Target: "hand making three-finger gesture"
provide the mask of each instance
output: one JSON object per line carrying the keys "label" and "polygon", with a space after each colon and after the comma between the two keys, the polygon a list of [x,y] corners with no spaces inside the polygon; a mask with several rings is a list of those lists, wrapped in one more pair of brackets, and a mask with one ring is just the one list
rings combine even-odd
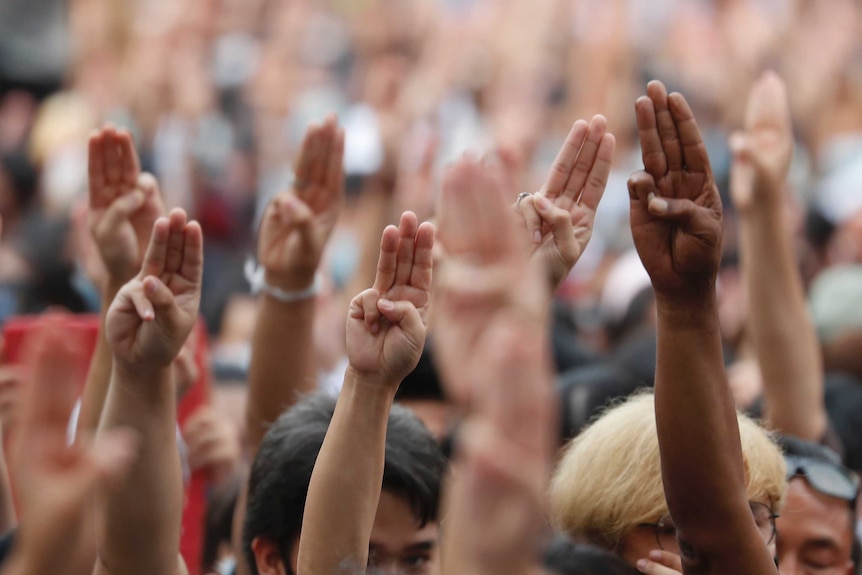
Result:
{"label": "hand making three-finger gesture", "polygon": [[259,238],[258,259],[266,273],[266,283],[287,292],[301,291],[311,286],[326,244],[336,224],[341,207],[344,182],[343,164],[344,144],[344,131],[338,127],[334,116],[330,116],[323,125],[310,127],[305,135],[295,167],[295,177],[292,190],[280,194],[271,201],[262,220]]}
{"label": "hand making three-finger gesture", "polygon": [[347,351],[351,369],[367,378],[395,389],[417,364],[424,346],[427,329],[425,316],[429,305],[432,275],[432,252],[434,241],[434,227],[429,223],[419,224],[415,214],[406,211],[402,216],[398,228],[389,225],[382,234],[379,260],[374,285],[356,296],[351,303],[347,324]]}
{"label": "hand making three-finger gesture", "polygon": [[114,353],[115,362],[121,362],[127,367],[168,367],[179,353],[196,321],[200,299],[203,264],[203,245],[201,228],[197,222],[187,222],[185,211],[175,208],[167,218],[159,218],[154,224],[152,236],[140,273],[120,290],[107,314],[106,323],[107,339]]}
{"label": "hand making three-finger gesture", "polygon": [[582,254],[591,237],[597,209],[607,185],[615,148],[615,137],[606,131],[608,122],[602,115],[595,115],[589,124],[582,119],[575,122],[556,158],[547,179],[539,192],[518,199],[517,207],[522,213],[532,240],[534,257],[539,257],[546,264],[553,286],[558,287],[566,277]]}
{"label": "hand making three-finger gesture", "polygon": [[89,194],[89,222],[91,233],[108,272],[109,281],[121,285],[133,277],[138,271],[156,219],[164,213],[164,205],[155,178],[149,174],[141,174],[138,156],[130,133],[126,130],[107,126],[90,137],[88,154]]}
{"label": "hand making three-finger gesture", "polygon": [[649,274],[657,297],[683,298],[702,295],[703,291],[713,289],[721,254],[721,226],[722,206],[706,149],[690,107],[683,96],[677,92],[669,96],[662,82],[654,81],[647,86],[647,94],[636,101],[636,115],[645,170],[634,173],[628,181],[631,204],[630,220],[634,242],[643,264]]}

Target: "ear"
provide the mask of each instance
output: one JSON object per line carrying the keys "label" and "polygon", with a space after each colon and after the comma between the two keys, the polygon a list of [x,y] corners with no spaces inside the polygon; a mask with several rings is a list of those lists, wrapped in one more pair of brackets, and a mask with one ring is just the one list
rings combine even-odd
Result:
{"label": "ear", "polygon": [[281,558],[277,545],[272,541],[263,537],[255,537],[252,542],[251,547],[254,554],[258,575],[287,575],[288,572]]}

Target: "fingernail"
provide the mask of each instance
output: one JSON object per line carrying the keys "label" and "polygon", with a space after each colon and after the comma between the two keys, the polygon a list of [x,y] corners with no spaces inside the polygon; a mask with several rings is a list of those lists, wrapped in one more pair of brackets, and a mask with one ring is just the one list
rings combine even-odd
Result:
{"label": "fingernail", "polygon": [[533,235],[533,237],[534,243],[539,244],[542,242],[542,235],[540,231],[536,230]]}
{"label": "fingernail", "polygon": [[551,203],[546,197],[542,195],[537,194],[533,196],[536,205],[540,210],[545,211],[551,207]]}
{"label": "fingernail", "polygon": [[649,199],[649,209],[655,213],[662,214],[666,213],[668,211],[669,207],[667,200],[657,197],[651,193]]}
{"label": "fingernail", "polygon": [[376,334],[378,333],[380,328],[378,323],[373,323],[370,327],[370,331],[372,334]]}
{"label": "fingernail", "polygon": [[394,305],[392,301],[385,299],[380,299],[378,302],[378,306],[382,309],[389,311],[393,310],[394,309]]}
{"label": "fingernail", "polygon": [[638,570],[643,572],[647,569],[648,565],[648,561],[644,559],[642,559],[637,561],[636,565]]}
{"label": "fingernail", "polygon": [[148,295],[152,295],[157,290],[157,285],[154,280],[150,279],[144,280],[144,287],[145,291]]}
{"label": "fingernail", "polygon": [[662,559],[662,555],[661,551],[655,550],[654,550],[649,553],[649,558],[657,561]]}

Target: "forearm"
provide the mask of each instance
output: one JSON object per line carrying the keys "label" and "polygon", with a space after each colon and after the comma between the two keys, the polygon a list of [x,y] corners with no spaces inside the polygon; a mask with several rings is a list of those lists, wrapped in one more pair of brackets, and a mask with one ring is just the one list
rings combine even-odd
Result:
{"label": "forearm", "polygon": [[664,487],[671,514],[678,529],[696,542],[700,533],[724,529],[730,519],[737,515],[741,506],[748,514],[745,496],[745,483],[742,454],[734,402],[725,380],[715,294],[707,291],[699,301],[679,305],[657,297],[658,328],[655,405]]}
{"label": "forearm", "polygon": [[331,423],[315,465],[308,492],[299,549],[299,574],[335,573],[344,565],[363,571],[367,563],[369,542],[382,486],[384,468],[386,433],[388,417],[394,398],[394,387],[368,381],[349,369]]}
{"label": "forearm", "polygon": [[108,309],[122,286],[125,282],[110,280],[109,278],[103,291],[99,322],[99,333],[95,349],[90,364],[81,400],[81,406],[77,423],[76,436],[86,433],[94,433],[98,427],[104,406],[110,382],[113,362],[113,355],[107,341],[105,333],[105,319]]}
{"label": "forearm", "polygon": [[124,575],[162,573],[173,574],[177,567],[183,498],[181,467],[176,437],[176,401],[169,368],[128,369],[115,363],[109,394],[100,429],[122,427],[132,429],[139,437],[139,455],[127,479],[119,489],[103,494],[100,507],[102,532],[99,543],[99,561],[107,572]]}
{"label": "forearm", "polygon": [[802,282],[796,263],[791,239],[782,206],[757,205],[741,217],[742,262],[750,304],[750,327],[764,381],[765,417],[771,427],[777,431],[816,442],[822,439],[827,423],[823,394],[823,363],[815,331],[807,310]]}
{"label": "forearm", "polygon": [[255,453],[269,426],[288,408],[300,400],[303,395],[313,392],[317,386],[313,349],[314,297],[291,303],[283,303],[263,294],[252,341],[252,353],[249,371],[249,395],[246,413],[249,447]]}

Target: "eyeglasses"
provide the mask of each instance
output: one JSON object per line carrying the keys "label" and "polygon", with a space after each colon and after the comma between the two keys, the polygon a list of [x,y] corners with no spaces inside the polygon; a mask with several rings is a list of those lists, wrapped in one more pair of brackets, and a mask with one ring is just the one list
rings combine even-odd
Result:
{"label": "eyeglasses", "polygon": [[826,462],[807,457],[784,455],[787,466],[787,480],[800,476],[804,477],[812,488],[821,493],[850,502],[856,502],[859,488],[859,478],[856,474],[840,465]]}
{"label": "eyeglasses", "polygon": [[[751,511],[758,529],[766,544],[769,545],[776,538],[776,526],[775,519],[780,516],[773,512],[770,506],[757,502],[750,502]],[[676,529],[670,516],[664,516],[656,523],[647,523],[639,524],[639,527],[648,527],[654,529],[657,542],[660,549],[673,552],[679,552],[679,548]]]}

